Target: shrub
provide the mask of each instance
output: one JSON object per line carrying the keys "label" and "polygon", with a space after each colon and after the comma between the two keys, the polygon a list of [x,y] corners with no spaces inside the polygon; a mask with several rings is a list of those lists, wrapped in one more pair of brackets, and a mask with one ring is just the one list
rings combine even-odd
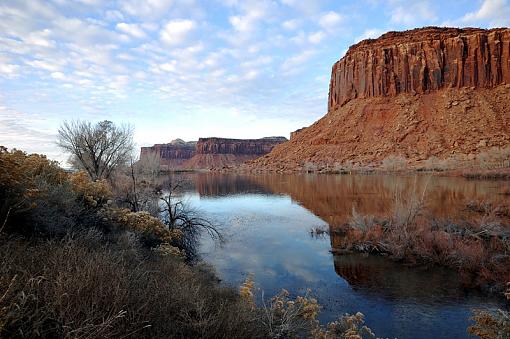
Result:
{"label": "shrub", "polygon": [[161,220],[144,211],[138,212],[132,212],[128,209],[111,208],[104,210],[103,215],[109,220],[117,224],[119,228],[137,233],[141,236],[144,243],[150,247],[155,247],[164,243],[169,244],[176,243],[182,238],[183,234],[181,230],[168,228]]}
{"label": "shrub", "polygon": [[60,240],[48,240],[29,243],[14,239],[0,238],[0,259],[3,263],[0,268],[0,337],[77,337],[86,338],[109,337],[118,338],[189,337],[260,338],[266,335],[259,321],[258,313],[243,301],[235,291],[221,287],[200,270],[189,266],[172,256],[162,256],[145,250],[137,244],[136,238],[123,237],[108,241],[100,231],[89,230],[71,234]]}
{"label": "shrub", "polygon": [[510,167],[510,147],[501,148],[494,147],[486,151],[478,154],[477,158],[480,168],[487,169],[505,168]]}
{"label": "shrub", "polygon": [[[467,332],[483,339],[499,339],[510,338],[510,312],[499,309],[492,312],[488,311],[478,310],[474,311],[473,321],[475,321],[475,325],[469,327]],[[505,294],[506,298],[510,300],[510,287]]]}
{"label": "shrub", "polygon": [[407,161],[404,157],[397,155],[390,155],[383,159],[381,166],[384,170],[391,171],[398,171],[405,170],[407,166]]}

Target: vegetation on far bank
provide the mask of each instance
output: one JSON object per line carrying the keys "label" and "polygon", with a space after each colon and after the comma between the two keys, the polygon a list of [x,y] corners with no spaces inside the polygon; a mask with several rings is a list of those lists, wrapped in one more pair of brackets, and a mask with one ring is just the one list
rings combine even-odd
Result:
{"label": "vegetation on far bank", "polygon": [[360,173],[387,172],[391,173],[422,172],[456,176],[462,176],[469,179],[501,179],[506,180],[510,179],[510,147],[503,148],[497,147],[492,147],[476,155],[454,154],[446,158],[440,158],[432,156],[425,160],[411,162],[405,156],[398,154],[390,154],[380,161],[376,162],[365,163],[353,160],[349,160],[342,162],[319,163],[311,162],[302,163],[300,167],[302,172],[307,173],[320,173],[341,174]]}

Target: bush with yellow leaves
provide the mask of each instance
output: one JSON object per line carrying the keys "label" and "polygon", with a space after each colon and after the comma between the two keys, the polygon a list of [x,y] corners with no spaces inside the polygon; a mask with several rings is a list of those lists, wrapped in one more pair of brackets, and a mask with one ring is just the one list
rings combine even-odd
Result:
{"label": "bush with yellow leaves", "polygon": [[248,304],[253,307],[255,307],[254,292],[254,276],[253,274],[249,274],[241,286],[239,292],[242,299]]}
{"label": "bush with yellow leaves", "polygon": [[26,213],[37,207],[39,202],[46,200],[52,188],[61,187],[67,183],[67,174],[59,167],[58,163],[48,160],[44,155],[33,154],[27,155],[26,153],[16,149],[9,151],[4,147],[0,146],[0,231],[7,231],[16,227],[20,219],[26,218]]}
{"label": "bush with yellow leaves", "polygon": [[70,175],[69,180],[72,186],[73,191],[77,193],[80,197],[81,196],[85,204],[89,207],[99,207],[107,203],[108,200],[112,198],[112,193],[110,187],[108,183],[105,179],[94,181],[91,180],[88,174],[84,171],[80,171]]}
{"label": "bush with yellow leaves", "polygon": [[353,315],[345,314],[336,321],[330,323],[325,326],[321,325],[317,318],[320,312],[321,307],[317,300],[310,296],[311,291],[309,289],[304,296],[298,296],[292,300],[288,291],[284,289],[278,294],[270,299],[268,303],[262,297],[262,308],[256,308],[254,297],[254,278],[253,274],[249,274],[246,279],[240,287],[239,292],[242,300],[249,305],[252,310],[258,310],[262,311],[261,320],[270,338],[282,338],[307,337],[321,339],[332,339],[341,338],[352,339],[375,338],[375,334],[368,327],[364,325],[364,315],[359,312]]}
{"label": "bush with yellow leaves", "polygon": [[152,248],[160,245],[163,243],[172,244],[179,240],[182,236],[182,231],[178,229],[170,229],[159,219],[144,211],[138,212],[133,212],[127,209],[111,208],[106,208],[103,213],[106,217],[114,222],[122,228],[126,230],[132,231],[142,236],[144,243]]}
{"label": "bush with yellow leaves", "polygon": [[318,327],[313,331],[312,336],[313,338],[322,339],[331,339],[342,338],[351,339],[374,338],[376,337],[372,330],[364,324],[364,315],[358,311],[355,315],[345,314],[336,321],[328,323],[325,329]]}
{"label": "bush with yellow leaves", "polygon": [[[510,312],[498,309],[493,312],[480,310],[476,310],[474,313],[473,320],[475,321],[475,325],[468,327],[468,333],[479,337],[483,339],[499,339],[510,338]],[[506,293],[504,294],[507,299],[510,300],[510,283],[508,283]]]}

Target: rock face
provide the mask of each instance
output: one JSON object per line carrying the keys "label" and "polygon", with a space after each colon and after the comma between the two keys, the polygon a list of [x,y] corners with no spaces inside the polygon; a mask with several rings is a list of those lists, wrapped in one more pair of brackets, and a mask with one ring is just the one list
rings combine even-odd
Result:
{"label": "rock face", "polygon": [[196,146],[196,150],[197,154],[224,154],[247,155],[251,155],[260,156],[269,153],[275,145],[287,141],[286,137],[265,137],[267,138],[255,139],[236,139],[214,138],[200,138]]}
{"label": "rock face", "polygon": [[249,160],[255,159],[270,152],[275,146],[288,140],[284,137],[267,137],[259,139],[236,139],[214,138],[200,138],[196,146],[196,154],[188,161],[183,164],[189,168],[205,169],[229,167],[239,165]]}
{"label": "rock face", "polygon": [[328,107],[329,112],[356,98],[394,96],[400,93],[427,93],[445,88],[473,87],[478,88],[491,88],[501,84],[510,83],[510,29],[495,29],[491,30],[442,28],[432,27],[403,32],[388,32],[376,40],[368,39],[350,47],[346,55],[333,66],[331,78]]}
{"label": "rock face", "polygon": [[159,157],[162,169],[203,169],[220,168],[238,165],[246,161],[251,160],[268,153],[278,144],[288,140],[284,137],[268,137],[259,139],[236,139],[214,138],[200,138],[198,142],[194,141],[188,142],[178,139],[166,144],[155,144],[154,146],[141,148],[140,158],[151,156],[155,156]]}
{"label": "rock face", "polygon": [[334,65],[332,70],[327,114],[309,127],[293,132],[290,141],[274,148],[271,153],[249,164],[251,168],[284,171],[300,170],[309,165],[331,168],[337,164],[352,163],[366,165],[377,165],[389,155],[399,155],[405,157],[409,164],[417,164],[431,157],[443,159],[454,157],[472,159],[478,154],[492,147],[510,147],[510,28],[488,30],[441,28],[428,27],[409,31],[387,33],[374,40],[365,40],[351,47],[343,58]]}
{"label": "rock face", "polygon": [[177,167],[181,166],[185,160],[191,159],[195,155],[195,151],[197,142],[196,141],[186,142],[180,139],[176,139],[166,144],[156,144],[150,147],[141,147],[140,160],[150,156],[154,156],[159,157],[160,165],[162,168]]}

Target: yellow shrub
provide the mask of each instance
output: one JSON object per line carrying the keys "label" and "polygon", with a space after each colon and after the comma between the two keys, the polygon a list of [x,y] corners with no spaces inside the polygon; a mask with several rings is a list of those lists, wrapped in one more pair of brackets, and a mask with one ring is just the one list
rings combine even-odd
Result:
{"label": "yellow shrub", "polygon": [[153,249],[154,252],[162,256],[171,256],[178,257],[182,259],[186,258],[185,257],[185,253],[177,247],[173,246],[168,243],[162,243]]}
{"label": "yellow shrub", "polygon": [[105,203],[112,197],[112,194],[109,186],[106,180],[92,181],[86,172],[82,171],[71,174],[69,180],[72,186],[73,191],[77,193],[82,196],[86,204],[90,207],[96,207]]}
{"label": "yellow shrub", "polygon": [[132,212],[127,209],[108,209],[107,212],[110,218],[126,228],[140,233],[146,236],[154,237],[165,243],[170,243],[174,240],[179,240],[182,236],[182,231],[175,229],[168,229],[166,225],[159,219],[144,211],[140,212]]}
{"label": "yellow shrub", "polygon": [[249,274],[246,279],[243,283],[240,288],[240,294],[243,300],[244,300],[251,305],[254,306],[254,295],[253,291],[254,289],[254,285],[253,274]]}

